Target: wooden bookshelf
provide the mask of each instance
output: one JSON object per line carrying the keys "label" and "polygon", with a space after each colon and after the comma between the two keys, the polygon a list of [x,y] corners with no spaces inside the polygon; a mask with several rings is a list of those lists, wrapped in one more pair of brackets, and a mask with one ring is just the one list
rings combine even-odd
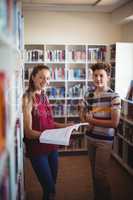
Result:
{"label": "wooden bookshelf", "polygon": [[[133,113],[129,111],[129,109],[127,108],[129,107],[133,109],[133,101],[129,101],[125,99],[123,100],[122,101],[122,112],[120,122],[116,135],[115,134],[113,149],[112,154],[120,163],[132,176],[133,174],[133,161],[132,157],[133,149]],[[124,108],[126,108],[128,111],[127,113],[127,110],[125,114],[124,110],[125,112]],[[125,104],[127,104],[126,107],[125,106]]]}
{"label": "wooden bookshelf", "polygon": [[[113,66],[115,70],[112,73],[112,78],[115,77],[115,80],[113,80],[113,84],[114,89],[120,96],[122,100],[121,105],[121,117],[119,126],[116,134],[114,138],[114,142],[112,154],[128,172],[133,175],[133,164],[132,155],[131,157],[133,150],[133,104],[132,97],[129,91],[133,92],[129,88],[129,86],[133,86],[131,81],[133,77],[133,69],[132,65],[133,61],[133,43],[127,43],[119,42],[110,46],[110,59]],[[126,97],[128,98],[130,99],[126,99]]]}

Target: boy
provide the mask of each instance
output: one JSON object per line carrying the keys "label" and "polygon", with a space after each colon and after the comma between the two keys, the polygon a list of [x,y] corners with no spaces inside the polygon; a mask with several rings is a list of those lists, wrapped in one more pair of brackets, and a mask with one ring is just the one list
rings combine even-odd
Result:
{"label": "boy", "polygon": [[90,106],[87,108],[91,109],[84,115],[83,110],[85,106],[82,104],[80,112],[80,117],[82,121],[90,122],[90,128],[86,133],[88,141],[88,151],[91,164],[93,179],[95,200],[111,200],[111,195],[110,186],[108,178],[109,172],[109,165],[110,157],[115,130],[119,124],[120,114],[120,106],[121,102],[118,94],[113,92],[108,86],[108,83],[110,79],[111,66],[109,64],[101,63],[97,63],[91,66],[93,73],[93,81],[95,86],[95,90],[89,94],[86,99],[86,104]]}

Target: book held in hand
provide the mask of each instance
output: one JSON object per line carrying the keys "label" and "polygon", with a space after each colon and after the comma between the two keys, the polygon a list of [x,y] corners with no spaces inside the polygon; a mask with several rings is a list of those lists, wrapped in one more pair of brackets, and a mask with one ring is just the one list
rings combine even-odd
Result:
{"label": "book held in hand", "polygon": [[90,124],[86,123],[79,123],[71,126],[69,126],[65,128],[49,129],[46,130],[42,132],[39,139],[40,143],[54,144],[61,145],[67,145],[65,146],[69,145],[69,143],[70,137],[72,133],[75,130],[79,130],[77,129],[81,126],[87,126]]}

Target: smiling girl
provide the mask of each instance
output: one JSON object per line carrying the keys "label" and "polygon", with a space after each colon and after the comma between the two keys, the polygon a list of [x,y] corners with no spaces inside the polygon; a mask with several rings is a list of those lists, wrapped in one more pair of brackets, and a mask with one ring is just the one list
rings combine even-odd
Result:
{"label": "smiling girl", "polygon": [[57,149],[58,149],[57,145],[40,143],[39,141],[39,137],[42,131],[46,129],[61,128],[65,127],[72,124],[56,123],[53,118],[50,104],[46,95],[46,90],[49,84],[50,80],[50,72],[48,67],[44,65],[39,65],[34,67],[31,73],[29,82],[29,86],[23,97],[23,105],[24,127],[24,141],[26,145],[26,154],[29,158],[31,162],[33,168],[43,189],[43,200],[54,200],[55,194],[55,185],[57,176],[58,166],[58,153]]}

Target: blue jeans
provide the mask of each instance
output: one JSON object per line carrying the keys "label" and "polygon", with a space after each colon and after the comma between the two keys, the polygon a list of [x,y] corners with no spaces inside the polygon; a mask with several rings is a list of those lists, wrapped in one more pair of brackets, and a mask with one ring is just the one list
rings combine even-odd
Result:
{"label": "blue jeans", "polygon": [[58,152],[56,151],[52,151],[52,152],[37,156],[30,158],[32,166],[35,172],[42,187],[43,191],[43,200],[50,200],[50,195],[55,193],[55,187],[57,175],[58,167]]}

